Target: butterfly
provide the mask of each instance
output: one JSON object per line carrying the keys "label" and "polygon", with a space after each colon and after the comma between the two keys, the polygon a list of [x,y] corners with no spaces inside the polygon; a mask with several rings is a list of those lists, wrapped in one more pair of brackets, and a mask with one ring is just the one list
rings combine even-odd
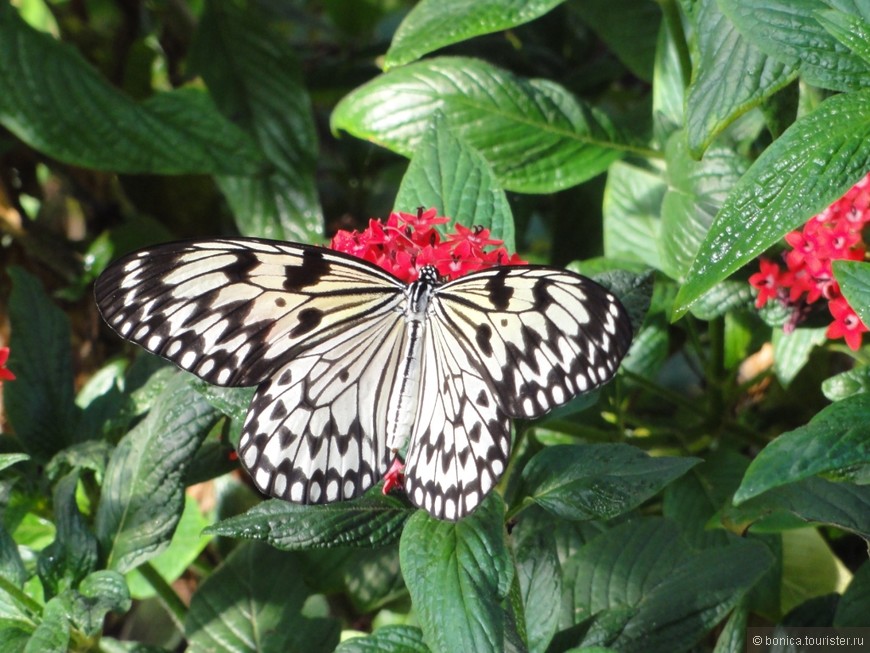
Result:
{"label": "butterfly", "polygon": [[442,283],[434,267],[423,267],[416,282],[406,283],[368,261],[312,245],[239,238],[168,243],[132,253],[111,264],[95,282],[95,299],[104,319],[118,334],[214,385],[239,387],[257,386],[245,420],[238,448],[239,459],[262,493],[298,503],[317,504],[356,498],[380,480],[397,456],[405,452],[404,489],[410,501],[439,519],[458,520],[474,510],[505,472],[511,445],[510,418],[536,418],[611,379],[631,343],[631,322],[619,299],[592,280],[564,270],[532,265],[491,267]]}

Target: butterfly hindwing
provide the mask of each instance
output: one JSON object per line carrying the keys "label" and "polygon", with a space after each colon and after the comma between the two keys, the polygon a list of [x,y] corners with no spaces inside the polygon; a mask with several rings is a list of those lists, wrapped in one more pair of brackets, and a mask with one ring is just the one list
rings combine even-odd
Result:
{"label": "butterfly hindwing", "polygon": [[361,494],[382,477],[394,455],[386,445],[386,403],[399,363],[404,325],[402,314],[393,311],[371,315],[294,358],[258,388],[250,407],[239,443],[239,456],[259,489],[269,495],[300,503],[320,503],[351,499]]}
{"label": "butterfly hindwing", "polygon": [[611,293],[590,279],[562,270],[536,266],[514,266],[493,268],[473,273],[441,286],[437,291],[432,321],[451,331],[471,354],[469,363],[480,368],[502,410],[511,417],[536,418],[578,395],[590,391],[611,379],[631,342],[631,327],[625,309]]}
{"label": "butterfly hindwing", "polygon": [[458,520],[471,512],[494,486],[505,469],[510,449],[510,426],[507,418],[496,402],[487,380],[470,361],[476,353],[454,339],[451,332],[430,320],[422,355],[422,371],[416,422],[411,435],[406,458],[405,489],[410,501],[440,519]]}
{"label": "butterfly hindwing", "polygon": [[365,316],[394,308],[401,301],[404,285],[389,274],[360,259],[311,246],[252,239],[230,239],[166,244],[133,253],[114,263],[98,280],[95,289],[96,301],[107,323],[125,338],[169,360],[212,384],[229,386],[251,386],[264,381],[296,353]]}

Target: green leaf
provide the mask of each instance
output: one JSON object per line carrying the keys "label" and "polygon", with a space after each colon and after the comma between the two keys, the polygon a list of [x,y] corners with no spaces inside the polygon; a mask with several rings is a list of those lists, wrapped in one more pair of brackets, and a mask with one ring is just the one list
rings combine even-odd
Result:
{"label": "green leaf", "polygon": [[734,496],[735,506],[770,489],[820,474],[834,472],[865,464],[870,464],[870,394],[861,394],[843,400],[821,410],[808,424],[778,437],[764,448],[751,463],[738,490]]}
{"label": "green leaf", "polygon": [[800,327],[790,333],[786,333],[780,328],[774,329],[772,338],[774,363],[773,368],[776,377],[784,387],[788,386],[807,363],[813,350],[826,341],[826,327],[814,328]]}
{"label": "green leaf", "polygon": [[835,483],[815,476],[801,481],[774,488],[757,497],[747,500],[737,508],[729,509],[727,518],[734,523],[747,525],[771,514],[782,511],[792,514],[805,521],[831,525],[857,534],[866,539],[870,539],[870,486],[843,482]]}
{"label": "green leaf", "polygon": [[661,243],[663,271],[674,279],[681,280],[688,270],[705,237],[716,214],[724,202],[728,193],[748,167],[746,160],[731,149],[720,147],[710,148],[700,162],[693,161],[689,156],[682,132],[675,132],[666,146],[667,174],[669,185],[662,204]]}
{"label": "green leaf", "polygon": [[204,530],[207,534],[262,540],[279,549],[288,550],[328,547],[364,546],[369,547],[385,545],[397,540],[405,523],[413,511],[393,499],[375,494],[350,501],[319,505],[301,505],[279,500],[269,500],[257,505],[243,514],[222,521]]}
{"label": "green leaf", "polygon": [[581,520],[598,518],[609,519],[638,506],[701,461],[693,458],[652,458],[640,449],[621,444],[559,445],[546,448],[534,456],[522,472],[524,487],[531,500],[563,519]]}
{"label": "green leaf", "polygon": [[317,140],[309,96],[300,78],[299,68],[291,41],[276,29],[270,17],[257,11],[254,4],[217,1],[207,2],[191,52],[191,66],[203,76],[213,97],[223,113],[252,135],[270,164],[269,170],[255,176],[218,178],[218,182],[233,212],[242,235],[307,242],[318,241],[322,238],[322,219],[314,176],[317,158]]}
{"label": "green leaf", "polygon": [[559,598],[561,594],[561,570],[553,530],[548,527],[548,521],[542,512],[527,512],[513,531],[514,551],[519,589],[522,600],[524,624],[529,653],[544,653],[557,629],[559,616]]}
{"label": "green leaf", "polygon": [[709,548],[727,543],[728,533],[722,530],[710,530],[709,524],[716,514],[729,503],[743,476],[749,461],[741,455],[725,450],[720,450],[708,456],[706,460],[672,483],[664,490],[662,514],[679,525],[684,540],[697,549]]}
{"label": "green leaf", "polygon": [[69,620],[67,616],[67,605],[65,601],[59,598],[54,598],[47,603],[43,611],[42,620],[35,630],[24,648],[22,653],[69,653],[70,630]]}
{"label": "green leaf", "polygon": [[356,637],[344,641],[335,649],[335,653],[429,653],[429,649],[423,641],[422,632],[419,628],[413,626],[393,625],[380,628],[370,635],[363,637]]}
{"label": "green leaf", "polygon": [[[150,561],[151,566],[169,585],[176,580],[188,569],[212,539],[207,536],[203,536],[202,532],[210,523],[202,514],[195,498],[187,494],[182,515],[168,547],[161,553]],[[141,600],[153,596],[155,592],[154,588],[137,569],[127,573],[126,580],[132,598]]]}
{"label": "green leaf", "polygon": [[680,539],[678,527],[667,519],[645,518],[630,521],[607,531],[579,550],[564,566],[565,588],[563,608],[576,624],[594,614],[600,620],[612,611],[620,625],[614,637],[605,644],[623,653],[655,653],[689,649],[729,612],[770,566],[773,560],[766,547],[756,542],[732,538],[729,545],[694,552]]}
{"label": "green leaf", "polygon": [[[29,575],[19,552],[18,545],[3,525],[0,523],[0,577],[5,578],[17,587],[21,587],[28,580]],[[0,613],[0,620],[2,620],[2,613]]]}
{"label": "green leaf", "polygon": [[254,174],[263,164],[262,156],[246,136],[218,113],[206,94],[199,90],[189,89],[157,94],[141,104],[135,102],[107,83],[73,48],[29,27],[9,3],[0,3],[0,123],[29,145],[55,159],[77,166],[128,173],[172,174],[197,173]]}
{"label": "green leaf", "polygon": [[396,31],[384,61],[384,69],[406,64],[418,59],[423,55],[449,45],[481,35],[509,29],[528,22],[547,13],[565,0],[481,0],[471,3],[464,0],[421,0],[406,16]]}
{"label": "green leaf", "polygon": [[817,528],[791,528],[781,533],[782,547],[782,568],[781,572],[782,584],[780,602],[782,611],[787,612],[813,598],[839,592],[850,574],[831,549]]}
{"label": "green leaf", "polygon": [[605,256],[609,258],[640,262],[657,269],[662,269],[660,250],[661,206],[667,187],[666,182],[657,174],[618,160],[608,170],[603,202],[603,235]]}
{"label": "green leaf", "polygon": [[866,262],[841,260],[833,262],[834,275],[845,298],[865,325],[870,324],[870,263]]}
{"label": "green leaf", "polygon": [[0,454],[0,471],[12,466],[19,462],[31,459],[27,454],[22,454],[14,453],[12,454]]}
{"label": "green leaf", "polygon": [[216,412],[187,382],[187,375],[178,372],[168,384],[148,416],[123,438],[113,453],[108,466],[97,513],[95,527],[107,568],[124,573],[157,555],[168,546],[184,507],[185,474],[194,454],[217,416]]}
{"label": "green leaf", "polygon": [[91,638],[101,631],[105,616],[110,611],[124,613],[130,609],[132,604],[127,586],[122,575],[112,570],[97,570],[84,579],[75,593],[75,598],[70,615],[73,624]]}
{"label": "green leaf", "polygon": [[674,318],[681,317],[704,292],[798,227],[838,198],[870,169],[870,88],[863,91],[830,97],[814,111],[798,120],[760,156],[734,187],[717,216],[695,259],[685,284],[678,293]]}
{"label": "green leaf", "polygon": [[545,80],[526,80],[477,59],[445,57],[421,61],[383,74],[344,97],[332,114],[332,130],[342,129],[355,136],[375,142],[408,157],[416,151],[436,112],[443,112],[449,127],[488,160],[503,188],[525,193],[547,193],[573,186],[600,174],[627,150],[606,117],[578,101],[563,87]]}
{"label": "green leaf", "polygon": [[436,521],[423,511],[419,511],[408,520],[400,542],[400,556],[402,571],[423,632],[424,640],[433,653],[452,653],[457,651],[498,652],[503,651],[505,632],[504,614],[501,603],[510,589],[512,567],[503,525],[504,507],[498,495],[493,493],[473,514],[458,523]]}
{"label": "green leaf", "polygon": [[751,307],[754,303],[755,296],[752,288],[747,282],[740,280],[726,280],[716,284],[692,305],[692,314],[699,319],[707,321],[726,315],[733,310]]}
{"label": "green leaf", "polygon": [[568,11],[576,14],[596,32],[608,47],[633,74],[644,81],[651,82],[653,78],[653,63],[655,58],[657,41],[662,19],[662,12],[657,3],[638,3],[634,0],[585,0],[581,2],[571,2],[567,4]]}
{"label": "green leaf", "polygon": [[815,18],[824,29],[866,63],[870,65],[870,20],[867,19],[865,10],[865,17],[849,13],[832,8],[828,10],[815,12]]}
{"label": "green leaf", "polygon": [[851,52],[824,28],[818,21],[818,15],[829,7],[821,0],[768,0],[763,4],[750,0],[717,0],[721,9],[734,23],[743,35],[763,52],[787,65],[798,68],[802,80],[811,85],[840,91],[857,90],[870,86],[870,68],[866,62]]}
{"label": "green leaf", "polygon": [[339,639],[338,623],[332,619],[306,617],[301,612],[309,593],[302,580],[299,557],[292,553],[282,552],[260,544],[250,543],[238,547],[215,572],[204,581],[193,597],[185,624],[185,632],[191,653],[203,653],[209,651],[275,653],[313,653],[334,651]]}
{"label": "green leaf", "polygon": [[509,253],[515,250],[513,217],[506,197],[484,157],[448,128],[442,115],[436,114],[406,172],[394,204],[396,211],[413,212],[414,207],[437,208],[440,215],[452,217],[452,222],[443,226],[448,231],[457,223],[467,226],[480,226],[490,229],[492,237],[502,240]]}
{"label": "green leaf", "polygon": [[717,640],[713,653],[743,653],[746,642],[749,609],[746,607],[747,601],[744,599],[732,612],[722,628]]}
{"label": "green leaf", "polygon": [[66,475],[55,485],[53,502],[56,532],[55,540],[39,554],[37,569],[47,598],[49,598],[69,589],[75,589],[86,576],[95,570],[98,558],[98,550],[96,538],[90,530],[76,503],[76,489],[79,476],[75,470]]}
{"label": "green leaf", "polygon": [[695,158],[700,158],[712,141],[732,122],[751,109],[758,106],[797,77],[797,70],[766,55],[739,32],[735,26],[721,11],[715,0],[698,3],[696,24],[697,34],[698,59],[688,92],[686,104],[686,133],[689,150]]}
{"label": "green leaf", "polygon": [[857,394],[870,393],[870,366],[864,365],[836,375],[825,380],[822,385],[822,389],[823,393],[828,400],[835,402]]}
{"label": "green leaf", "polygon": [[854,575],[849,585],[838,602],[834,622],[834,626],[845,627],[866,627],[866,617],[870,612],[870,562],[865,561]]}
{"label": "green leaf", "polygon": [[[16,381],[4,384],[3,398],[8,417],[24,450],[40,462],[45,462],[55,453],[75,441],[77,437],[76,427],[80,412],[74,402],[73,377],[69,319],[49,298],[38,280],[20,268],[12,267],[7,271],[14,285],[9,301],[9,316],[11,327],[9,367],[16,375]],[[7,10],[0,7],[0,16]]]}

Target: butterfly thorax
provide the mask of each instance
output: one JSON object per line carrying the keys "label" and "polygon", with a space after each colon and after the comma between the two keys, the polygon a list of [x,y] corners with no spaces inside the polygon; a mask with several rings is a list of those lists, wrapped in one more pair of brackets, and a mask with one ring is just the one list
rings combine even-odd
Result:
{"label": "butterfly thorax", "polygon": [[438,282],[437,270],[432,266],[426,266],[421,269],[419,279],[408,286],[405,292],[406,298],[405,315],[406,327],[399,373],[395,378],[390,394],[387,425],[388,435],[388,447],[395,452],[404,448],[411,433],[418,404],[421,367],[421,359],[426,331],[426,314],[429,308],[430,300]]}

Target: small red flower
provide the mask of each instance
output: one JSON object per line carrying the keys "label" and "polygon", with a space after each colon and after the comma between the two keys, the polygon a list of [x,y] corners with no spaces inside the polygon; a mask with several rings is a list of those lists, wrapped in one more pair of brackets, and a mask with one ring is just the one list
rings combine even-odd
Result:
{"label": "small red flower", "polygon": [[5,366],[9,356],[10,351],[8,347],[0,347],[0,381],[12,381],[16,378],[12,371],[8,370]]}
{"label": "small red flower", "polygon": [[829,309],[834,319],[827,329],[826,336],[831,339],[843,337],[850,349],[856,350],[860,347],[862,339],[862,333],[869,331],[843,296],[829,301]]}
{"label": "small red flower", "polygon": [[792,312],[783,328],[791,330],[811,313],[810,306],[820,299],[826,300],[835,319],[826,332],[829,338],[844,337],[851,348],[857,349],[861,341],[861,334],[867,330],[843,297],[833,275],[832,264],[834,260],[865,260],[867,247],[863,239],[863,227],[870,222],[870,173],[839,199],[806,223],[802,229],[785,235],[785,241],[791,248],[783,254],[785,271],[776,263],[764,259],[760,260],[760,271],[749,278],[750,284],[759,290],[755,306],[761,307],[770,299],[777,299]]}
{"label": "small red flower", "polygon": [[404,479],[404,463],[397,457],[395,457],[389,469],[384,476],[384,484],[382,488],[382,494],[387,495],[390,491],[403,485]]}
{"label": "small red flower", "polygon": [[757,308],[764,306],[768,299],[777,299],[782,279],[782,271],[777,263],[762,258],[760,261],[760,271],[754,274],[749,277],[749,283],[759,291],[756,303]]}
{"label": "small red flower", "polygon": [[404,281],[410,283],[418,278],[420,270],[427,265],[435,266],[440,275],[448,279],[453,279],[471,272],[496,265],[524,264],[517,254],[510,255],[501,245],[501,241],[492,238],[489,230],[481,227],[467,228],[458,224],[454,226],[455,231],[442,237],[436,226],[450,222],[450,218],[438,216],[435,209],[421,210],[416,214],[392,212],[386,221],[370,220],[368,228],[360,232],[339,231],[332,240],[331,248],[370,261]]}

